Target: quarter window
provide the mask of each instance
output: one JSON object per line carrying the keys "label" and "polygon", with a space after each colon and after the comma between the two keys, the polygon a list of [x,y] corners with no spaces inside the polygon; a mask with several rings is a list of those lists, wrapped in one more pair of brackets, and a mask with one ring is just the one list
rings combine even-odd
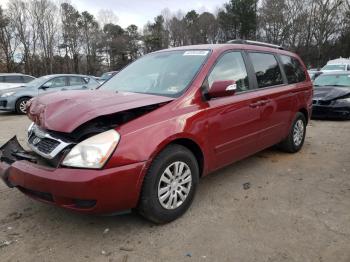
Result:
{"label": "quarter window", "polygon": [[306,75],[300,63],[297,59],[294,58],[289,56],[281,55],[280,57],[282,62],[285,73],[289,84],[295,83],[302,82],[306,80]]}
{"label": "quarter window", "polygon": [[262,53],[249,53],[249,56],[253,65],[258,84],[258,88],[262,88],[272,86],[283,84],[283,80],[280,68],[278,63],[274,55],[270,54]]}
{"label": "quarter window", "polygon": [[208,78],[209,88],[215,81],[219,81],[234,80],[237,85],[237,92],[241,91],[245,91],[249,89],[249,85],[248,76],[243,58],[241,52],[230,52],[222,56],[211,72]]}

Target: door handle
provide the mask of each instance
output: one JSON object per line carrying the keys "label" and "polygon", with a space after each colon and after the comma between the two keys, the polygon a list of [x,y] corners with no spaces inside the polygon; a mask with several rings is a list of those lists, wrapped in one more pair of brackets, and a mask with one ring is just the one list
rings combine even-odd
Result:
{"label": "door handle", "polygon": [[268,104],[270,101],[269,99],[265,100],[260,100],[259,103],[260,101],[260,106]]}
{"label": "door handle", "polygon": [[253,103],[252,103],[249,105],[251,108],[255,108],[259,106],[260,106],[260,101],[257,102]]}
{"label": "door handle", "polygon": [[254,108],[268,104],[270,101],[269,99],[265,100],[261,100],[250,104],[249,106],[252,108]]}

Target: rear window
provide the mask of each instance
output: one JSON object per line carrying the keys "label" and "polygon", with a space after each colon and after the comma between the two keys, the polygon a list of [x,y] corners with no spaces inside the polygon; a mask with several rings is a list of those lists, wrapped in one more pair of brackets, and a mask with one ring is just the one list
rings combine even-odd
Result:
{"label": "rear window", "polygon": [[270,54],[262,53],[249,53],[249,56],[253,65],[258,84],[258,88],[262,88],[272,86],[283,84],[283,80],[279,65],[274,55]]}
{"label": "rear window", "polygon": [[289,56],[281,55],[280,58],[289,84],[291,84],[305,81],[306,79],[306,75],[304,70],[302,66],[299,61],[295,58]]}

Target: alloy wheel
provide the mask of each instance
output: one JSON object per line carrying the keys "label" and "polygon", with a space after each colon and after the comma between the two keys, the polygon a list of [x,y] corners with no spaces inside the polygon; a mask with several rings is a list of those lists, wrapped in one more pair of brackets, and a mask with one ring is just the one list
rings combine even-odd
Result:
{"label": "alloy wheel", "polygon": [[188,196],[190,192],[192,184],[192,173],[189,167],[186,163],[179,161],[170,164],[161,175],[158,186],[158,199],[163,208],[170,210],[176,209],[184,203]]}
{"label": "alloy wheel", "polygon": [[293,141],[295,146],[299,146],[302,142],[304,137],[304,132],[305,130],[304,123],[300,118],[295,124],[293,130]]}

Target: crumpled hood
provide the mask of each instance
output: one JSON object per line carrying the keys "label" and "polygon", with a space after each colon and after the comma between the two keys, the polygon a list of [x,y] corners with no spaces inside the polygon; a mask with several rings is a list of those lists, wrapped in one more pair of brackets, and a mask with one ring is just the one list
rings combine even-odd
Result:
{"label": "crumpled hood", "polygon": [[89,91],[69,91],[53,93],[37,97],[29,101],[28,106],[28,117],[34,122],[42,128],[59,132],[70,133],[83,124],[100,116],[110,115],[132,109],[171,101],[175,98],[135,93],[128,93],[94,90]]}
{"label": "crumpled hood", "polygon": [[343,87],[322,86],[324,87],[315,87],[314,90],[314,99],[317,100],[321,100],[328,101],[336,99],[341,98],[348,95],[350,96],[350,87],[346,87],[342,88]]}

